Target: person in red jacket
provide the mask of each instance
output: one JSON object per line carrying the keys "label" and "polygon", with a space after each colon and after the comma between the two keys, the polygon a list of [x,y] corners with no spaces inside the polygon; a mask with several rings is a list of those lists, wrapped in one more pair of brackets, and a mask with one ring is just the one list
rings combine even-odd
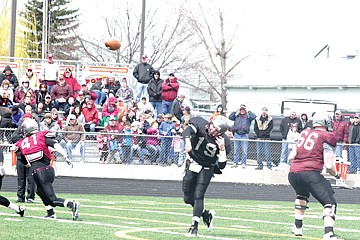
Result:
{"label": "person in red jacket", "polygon": [[168,78],[163,82],[162,87],[162,112],[164,115],[170,113],[172,104],[174,100],[177,96],[180,85],[175,76],[174,73],[170,73]]}
{"label": "person in red jacket", "polygon": [[64,78],[67,85],[68,84],[72,89],[73,93],[73,97],[76,98],[77,92],[81,90],[81,87],[77,80],[72,74],[72,70],[70,68],[66,68],[66,69],[63,75]]}
{"label": "person in red jacket", "polygon": [[336,110],[335,115],[335,117],[332,123],[333,129],[333,133],[334,133],[336,137],[337,143],[335,150],[336,157],[338,158],[342,158],[342,154],[343,144],[347,144],[348,142],[348,132],[349,126],[342,116],[342,112],[340,110]]}
{"label": "person in red jacket", "polygon": [[83,108],[82,110],[82,114],[83,114],[85,119],[85,123],[84,127],[86,131],[95,132],[95,129],[99,122],[98,112],[96,108],[93,100],[88,100],[86,103],[86,108]]}

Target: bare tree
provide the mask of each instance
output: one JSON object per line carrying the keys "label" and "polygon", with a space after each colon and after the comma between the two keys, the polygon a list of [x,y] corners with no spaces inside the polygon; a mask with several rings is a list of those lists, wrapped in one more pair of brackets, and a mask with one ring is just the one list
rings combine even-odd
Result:
{"label": "bare tree", "polygon": [[[158,9],[153,9],[149,8],[146,13],[145,32],[145,52],[150,58],[150,63],[155,67],[161,69],[167,68],[176,69],[184,63],[193,50],[198,46],[190,41],[194,33],[188,24],[184,16],[179,15],[174,18],[174,14],[168,16],[166,15],[158,14]],[[105,48],[103,42],[95,39],[80,39],[83,50],[87,57],[94,61],[104,62],[108,61],[130,63],[137,63],[139,58],[140,46],[141,21],[139,9],[134,9],[133,1],[125,1],[117,1],[113,7],[119,13],[114,16],[110,16],[102,17],[106,27],[107,37],[115,37],[121,40],[122,44],[121,49],[114,51],[110,51]],[[171,16],[170,20],[167,18]]]}
{"label": "bare tree", "polygon": [[215,100],[219,97],[223,106],[226,108],[228,100],[226,90],[224,86],[228,81],[232,73],[247,56],[233,56],[234,49],[234,45],[237,39],[237,27],[229,29],[230,33],[227,33],[226,28],[223,10],[215,6],[212,2],[206,1],[207,8],[205,8],[200,1],[198,4],[191,3],[187,0],[184,0],[183,7],[180,11],[180,14],[186,17],[189,24],[195,32],[197,38],[201,45],[201,51],[204,53],[201,58],[197,57],[195,62],[194,62],[186,67],[189,68],[200,73],[203,77],[203,82],[198,84],[193,84],[194,86],[203,89],[202,83],[206,83],[209,87],[208,89],[211,95],[211,99]]}

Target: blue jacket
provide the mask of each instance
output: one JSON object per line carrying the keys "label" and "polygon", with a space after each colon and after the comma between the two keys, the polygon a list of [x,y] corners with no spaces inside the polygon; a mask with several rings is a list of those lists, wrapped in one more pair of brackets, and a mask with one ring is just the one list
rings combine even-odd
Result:
{"label": "blue jacket", "polygon": [[129,135],[133,133],[132,132],[131,130],[127,130],[125,129],[120,133],[125,134],[125,136],[122,136],[122,145],[125,146],[131,146],[133,144],[132,140],[132,136]]}
{"label": "blue jacket", "polygon": [[[163,121],[160,125],[158,131],[159,129],[159,134],[161,135],[165,135],[166,132],[168,134],[165,136],[171,136],[173,135],[171,131],[172,129],[176,130],[176,129],[175,125],[171,122],[169,122]],[[162,138],[163,140],[165,139],[172,140],[172,138]]]}
{"label": "blue jacket", "polygon": [[236,112],[232,112],[229,117],[230,120],[234,121],[234,124],[232,128],[232,132],[241,135],[248,134],[250,130],[251,121],[253,121],[256,117],[256,115],[250,111],[249,111],[244,115],[236,114]]}

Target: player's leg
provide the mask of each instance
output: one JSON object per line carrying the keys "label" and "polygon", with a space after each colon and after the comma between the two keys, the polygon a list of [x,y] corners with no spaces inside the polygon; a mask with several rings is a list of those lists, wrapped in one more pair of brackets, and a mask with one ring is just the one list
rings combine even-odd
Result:
{"label": "player's leg", "polygon": [[49,216],[54,216],[55,214],[53,208],[54,207],[58,206],[59,207],[67,207],[71,209],[73,213],[73,220],[76,220],[78,217],[78,212],[80,205],[80,204],[74,201],[66,200],[68,199],[58,198],[56,195],[52,184],[54,181],[55,177],[55,173],[53,168],[49,166],[49,167],[41,171],[37,172],[34,174],[34,178],[37,183],[39,183],[38,185],[39,193],[41,193],[41,198],[42,198]]}
{"label": "player's leg", "polygon": [[185,169],[185,174],[183,178],[182,186],[182,190],[184,194],[184,201],[186,204],[190,204],[193,208],[194,204],[194,195],[196,179],[197,177],[197,173],[195,173],[189,170],[190,169]]}
{"label": "player's leg", "polygon": [[[204,210],[204,199],[205,193],[212,177],[213,177],[213,167],[207,168],[203,167],[199,173],[197,175],[196,184],[195,182],[194,201],[193,214],[192,223],[188,233],[188,235],[196,236],[197,234],[198,224],[203,213],[206,212],[206,217],[208,217],[209,212],[208,210]],[[208,223],[210,224],[212,228],[212,219],[211,217],[211,222]]]}
{"label": "player's leg", "polygon": [[324,178],[320,173],[315,173],[310,179],[313,183],[311,187],[310,191],[314,198],[318,200],[322,204],[323,208],[324,233],[324,239],[339,239],[334,232],[334,227],[337,205],[336,199],[334,197],[334,192],[329,181]]}
{"label": "player's leg", "polygon": [[0,205],[2,205],[8,208],[13,210],[22,217],[25,215],[25,206],[19,206],[11,202],[6,198],[0,195]]}
{"label": "player's leg", "polygon": [[295,217],[294,215],[295,219],[294,225],[292,229],[292,233],[296,236],[302,236],[303,222],[305,211],[307,209],[308,199],[310,195],[308,189],[307,191],[307,186],[302,179],[304,176],[305,178],[304,173],[293,173],[289,172],[288,177],[289,182],[295,191],[296,193],[295,206],[294,204],[295,209],[295,213],[294,211]]}

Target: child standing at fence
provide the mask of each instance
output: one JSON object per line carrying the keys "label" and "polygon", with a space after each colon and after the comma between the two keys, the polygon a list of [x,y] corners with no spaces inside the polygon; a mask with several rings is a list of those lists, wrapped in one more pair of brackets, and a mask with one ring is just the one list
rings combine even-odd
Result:
{"label": "child standing at fence", "polygon": [[98,134],[97,137],[97,145],[99,150],[100,158],[100,163],[105,163],[108,157],[109,151],[108,140],[108,136],[104,134],[106,132],[103,130],[100,132],[103,134]]}
{"label": "child standing at fence", "polygon": [[123,136],[121,136],[121,148],[122,156],[123,163],[128,164],[130,164],[132,161],[131,154],[131,150],[133,143],[131,133],[132,135],[131,125],[129,121],[128,120],[125,124],[125,126],[122,132]]}
{"label": "child standing at fence", "polygon": [[109,141],[109,150],[107,163],[121,163],[121,160],[119,156],[119,146],[118,139],[115,135],[111,135]]}
{"label": "child standing at fence", "polygon": [[290,130],[288,133],[287,138],[288,143],[289,141],[288,147],[290,153],[292,149],[296,147],[296,144],[299,138],[300,134],[298,131],[298,124],[296,123],[291,123]]}
{"label": "child standing at fence", "polygon": [[158,162],[159,161],[160,149],[159,133],[158,128],[158,123],[155,121],[151,123],[150,127],[147,131],[147,135],[154,135],[154,137],[147,137],[146,142],[146,147],[148,150],[150,154],[151,158],[151,163],[153,164]]}
{"label": "child standing at fence", "polygon": [[139,135],[143,133],[142,132],[139,128],[140,124],[141,125],[139,121],[134,121],[131,125],[132,129],[132,133],[137,136],[133,136],[132,139],[133,143],[131,149],[131,160],[133,157],[136,151],[139,157],[139,162],[140,164],[144,164],[144,153],[143,149],[145,142],[145,137]]}

